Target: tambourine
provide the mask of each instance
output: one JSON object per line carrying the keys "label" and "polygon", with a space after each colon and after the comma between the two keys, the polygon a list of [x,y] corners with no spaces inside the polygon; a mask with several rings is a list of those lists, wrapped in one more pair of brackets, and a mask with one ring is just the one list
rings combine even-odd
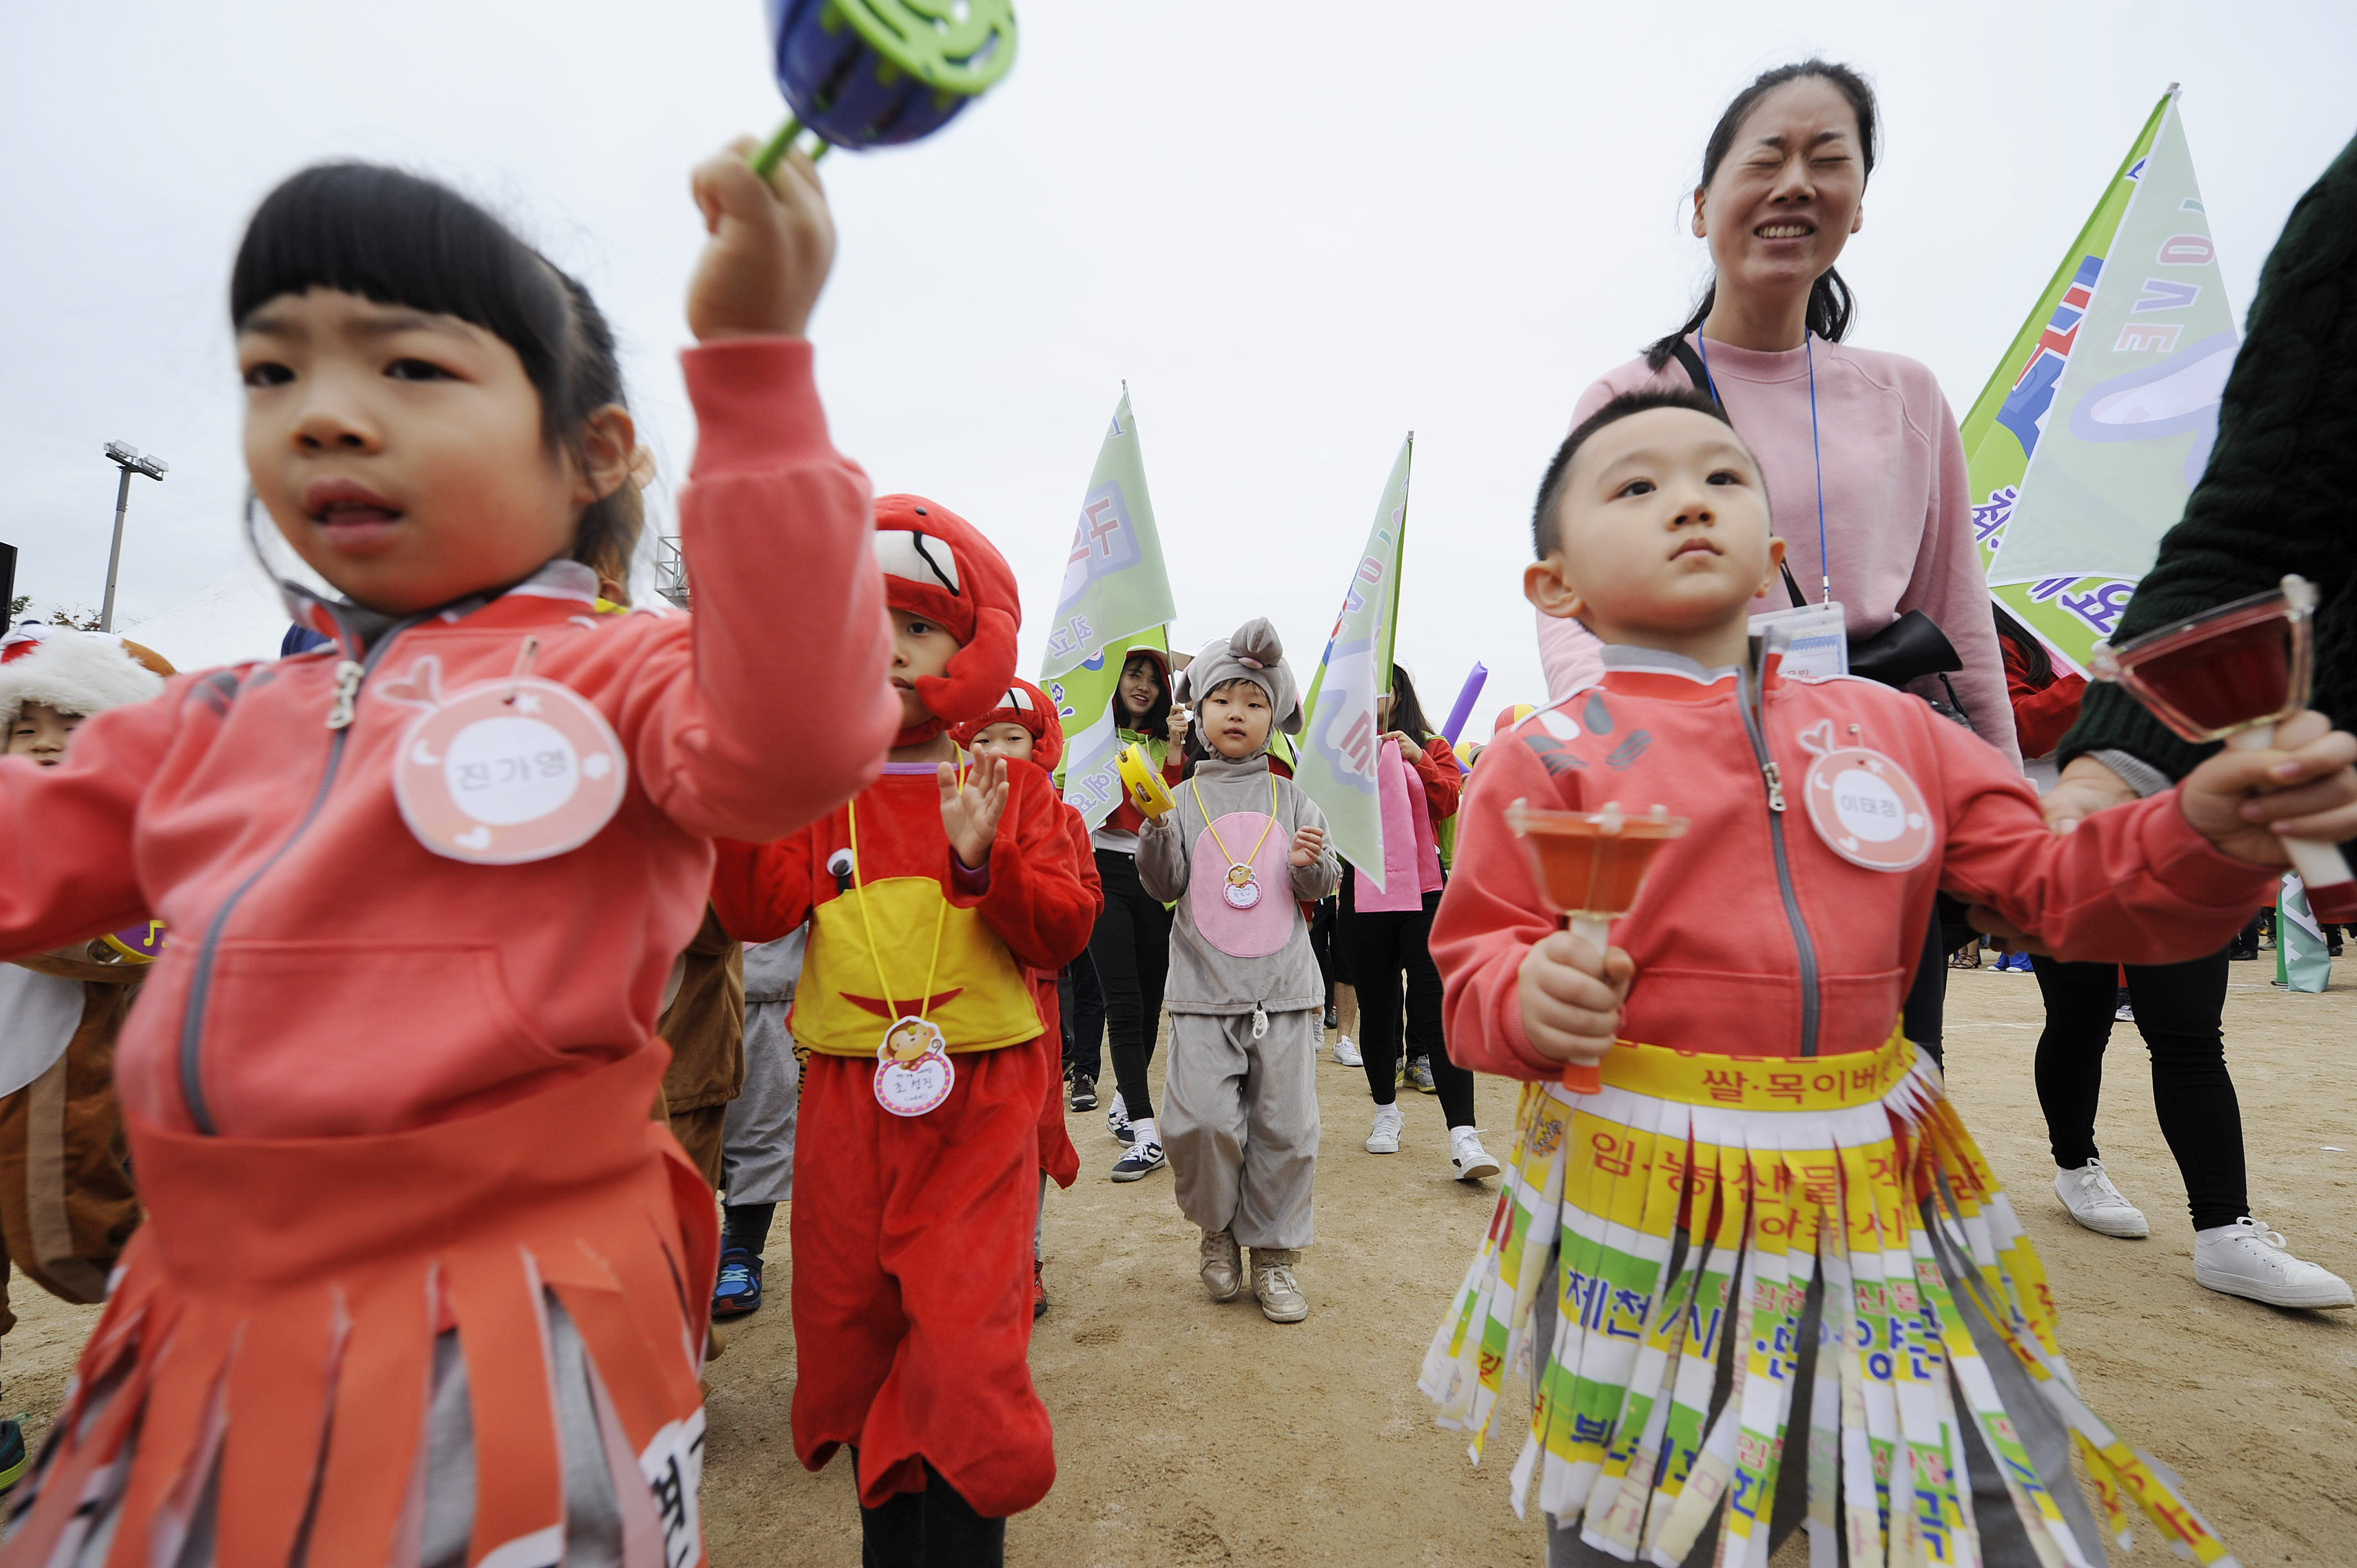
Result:
{"label": "tambourine", "polygon": [[165,928],[160,920],[150,920],[140,925],[106,934],[101,940],[110,948],[129,962],[142,965],[154,962],[165,946]]}
{"label": "tambourine", "polygon": [[1131,804],[1148,819],[1158,818],[1175,809],[1175,800],[1142,745],[1134,743],[1119,753],[1116,759],[1119,775],[1125,794]]}
{"label": "tambourine", "polygon": [[937,131],[1006,74],[1015,59],[1017,37],[1011,0],[768,0],[774,70],[792,114],[751,165],[765,179],[806,129],[817,138],[813,158],[833,145],[855,148],[914,142]]}

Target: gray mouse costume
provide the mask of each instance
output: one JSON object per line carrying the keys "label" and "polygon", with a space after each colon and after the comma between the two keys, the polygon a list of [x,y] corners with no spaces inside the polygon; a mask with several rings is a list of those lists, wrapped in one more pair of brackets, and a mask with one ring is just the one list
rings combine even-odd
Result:
{"label": "gray mouse costume", "polygon": [[[1324,830],[1323,815],[1292,780],[1273,774],[1265,747],[1243,761],[1212,754],[1175,791],[1177,809],[1145,825],[1137,860],[1140,881],[1149,897],[1177,901],[1166,999],[1172,1032],[1162,1127],[1180,1209],[1211,1238],[1229,1233],[1255,1255],[1286,1254],[1313,1240],[1312,1185],[1319,1129],[1314,1083],[1323,988],[1297,902],[1322,899],[1340,885],[1340,861],[1329,844],[1306,867],[1288,864],[1294,833],[1306,825]],[[1261,686],[1273,710],[1272,732],[1297,733],[1302,721],[1298,691],[1271,623],[1256,618],[1203,650],[1182,676],[1182,693],[1199,706],[1201,699],[1232,680]]]}

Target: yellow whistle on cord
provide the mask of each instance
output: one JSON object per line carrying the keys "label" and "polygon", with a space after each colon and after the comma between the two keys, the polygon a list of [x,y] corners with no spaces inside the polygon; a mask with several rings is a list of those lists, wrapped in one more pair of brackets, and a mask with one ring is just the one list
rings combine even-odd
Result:
{"label": "yellow whistle on cord", "polygon": [[1129,800],[1142,814],[1150,819],[1157,818],[1174,809],[1175,801],[1159,773],[1153,766],[1142,745],[1134,743],[1117,754],[1117,767],[1124,789]]}

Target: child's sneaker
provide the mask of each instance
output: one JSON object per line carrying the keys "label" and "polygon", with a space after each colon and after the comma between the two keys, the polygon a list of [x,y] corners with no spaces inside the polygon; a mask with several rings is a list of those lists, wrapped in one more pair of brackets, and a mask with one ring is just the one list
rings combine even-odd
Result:
{"label": "child's sneaker", "polygon": [[1359,1047],[1346,1033],[1337,1036],[1332,1047],[1332,1059],[1339,1065],[1349,1067],[1363,1067],[1363,1057]]}
{"label": "child's sneaker", "polygon": [[14,1419],[0,1421],[0,1495],[4,1495],[19,1481],[28,1467],[29,1456],[19,1423]]}
{"label": "child's sneaker", "polygon": [[1072,1112],[1079,1112],[1095,1110],[1099,1102],[1093,1079],[1084,1074],[1074,1073],[1068,1081],[1068,1106]]}
{"label": "child's sneaker", "polygon": [[763,1294],[762,1261],[743,1247],[726,1247],[722,1253],[710,1310],[712,1317],[725,1319],[749,1315],[760,1306]]}
{"label": "child's sneaker", "polygon": [[2150,1235],[2147,1219],[2115,1187],[2100,1159],[2091,1159],[2083,1166],[2058,1171],[2054,1188],[2075,1222],[2100,1234],[2125,1239],[2141,1239]]}
{"label": "child's sneaker", "polygon": [[1404,1113],[1396,1104],[1377,1107],[1371,1132],[1364,1143],[1366,1152],[1379,1155],[1396,1154],[1400,1146],[1400,1135],[1404,1123]]}
{"label": "child's sneaker", "polygon": [[1045,1316],[1049,1308],[1049,1300],[1044,1287],[1043,1261],[1035,1257],[1032,1306],[1032,1316],[1035,1322]]}
{"label": "child's sneaker", "polygon": [[1120,1094],[1116,1091],[1106,1115],[1109,1133],[1117,1141],[1126,1146],[1134,1142],[1134,1132]]}
{"label": "child's sneaker", "polygon": [[1428,1059],[1423,1056],[1410,1059],[1402,1066],[1401,1083],[1425,1094],[1437,1094],[1437,1088]]}
{"label": "child's sneaker", "polygon": [[1455,1130],[1452,1139],[1451,1167],[1456,1179],[1469,1182],[1494,1177],[1500,1174],[1501,1165],[1485,1150],[1477,1129],[1468,1127]]}
{"label": "child's sneaker", "polygon": [[1200,1274],[1212,1299],[1221,1303],[1232,1302],[1241,1292],[1243,1285],[1243,1263],[1239,1247],[1232,1233],[1225,1230],[1215,1232],[1206,1230],[1202,1234],[1199,1246]]}
{"label": "child's sneaker", "polygon": [[1132,1143],[1132,1146],[1116,1161],[1111,1171],[1111,1179],[1116,1182],[1133,1182],[1164,1167],[1167,1162],[1163,1147],[1157,1142]]}
{"label": "child's sneaker", "polygon": [[1292,1273],[1298,1262],[1298,1251],[1294,1250],[1255,1248],[1252,1251],[1253,1291],[1265,1317],[1274,1323],[1298,1323],[1308,1316],[1309,1306]]}
{"label": "child's sneaker", "polygon": [[2194,1253],[2196,1280],[2201,1286],[2282,1307],[2314,1308],[2347,1307],[2357,1304],[2347,1283],[2323,1267],[2298,1259],[2288,1251],[2284,1236],[2246,1216],[2230,1226],[2197,1231]]}

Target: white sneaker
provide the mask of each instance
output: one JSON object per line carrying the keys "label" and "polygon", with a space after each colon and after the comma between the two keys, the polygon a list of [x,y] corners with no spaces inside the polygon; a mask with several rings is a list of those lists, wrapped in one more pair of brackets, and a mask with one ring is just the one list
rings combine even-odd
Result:
{"label": "white sneaker", "polygon": [[1293,1272],[1298,1262],[1298,1251],[1254,1248],[1251,1253],[1253,1291],[1266,1319],[1283,1325],[1303,1320],[1310,1309]]}
{"label": "white sneaker", "polygon": [[2100,1159],[2093,1159],[2081,1167],[2058,1171],[2054,1183],[2055,1190],[2075,1222],[2100,1234],[2125,1239],[2141,1239],[2150,1235],[2147,1219],[2115,1187]]}
{"label": "white sneaker", "polygon": [[1134,1182],[1165,1167],[1167,1160],[1163,1147],[1157,1142],[1134,1143],[1114,1164],[1110,1173],[1111,1179],[1117,1183]]}
{"label": "white sneaker", "polygon": [[1337,1064],[1348,1067],[1359,1067],[1363,1065],[1362,1053],[1348,1034],[1341,1034],[1337,1036],[1332,1047],[1332,1058]]}
{"label": "white sneaker", "polygon": [[1469,1128],[1456,1133],[1452,1142],[1451,1167],[1456,1179],[1468,1182],[1494,1177],[1500,1174],[1501,1166],[1483,1146],[1477,1129]]}
{"label": "white sneaker", "polygon": [[1396,1154],[1400,1147],[1400,1134],[1404,1125],[1404,1113],[1396,1104],[1377,1107],[1371,1132],[1364,1143],[1365,1151],[1371,1154]]}
{"label": "white sneaker", "polygon": [[1233,1300],[1242,1291],[1243,1280],[1243,1266],[1238,1244],[1230,1231],[1207,1232],[1202,1233],[1199,1247],[1199,1273],[1213,1301],[1222,1303]]}
{"label": "white sneaker", "polygon": [[2357,1304],[2349,1283],[2322,1267],[2298,1259],[2288,1251],[2284,1236],[2246,1216],[2230,1226],[2197,1231],[2194,1252],[2196,1283],[2211,1289],[2283,1307],[2319,1308],[2348,1307]]}

